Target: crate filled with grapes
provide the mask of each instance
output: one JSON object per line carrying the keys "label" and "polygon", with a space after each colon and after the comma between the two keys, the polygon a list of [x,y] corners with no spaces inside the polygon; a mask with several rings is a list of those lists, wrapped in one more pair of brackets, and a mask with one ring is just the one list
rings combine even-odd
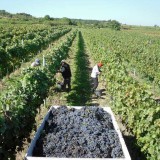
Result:
{"label": "crate filled with grapes", "polygon": [[26,160],[33,160],[62,159],[84,159],[88,158],[101,159],[109,159],[116,160],[114,159],[123,160],[131,160],[129,153],[112,111],[110,107],[85,106],[73,107],[75,106],[52,106],[49,110],[44,119],[29,147],[28,151],[26,155]]}

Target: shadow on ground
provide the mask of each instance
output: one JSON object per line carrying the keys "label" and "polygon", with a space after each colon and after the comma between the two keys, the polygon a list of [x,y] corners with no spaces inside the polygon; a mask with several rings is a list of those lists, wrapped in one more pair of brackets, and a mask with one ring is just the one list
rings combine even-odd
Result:
{"label": "shadow on ground", "polygon": [[73,106],[83,106],[87,105],[87,104],[91,98],[91,90],[90,77],[89,66],[89,62],[85,53],[85,46],[83,38],[81,32],[79,32],[78,35],[78,49],[74,60],[75,62],[75,67],[76,67],[74,75],[74,79],[72,85],[73,86],[71,91],[67,97],[67,103]]}
{"label": "shadow on ground", "polygon": [[123,135],[124,140],[128,149],[130,156],[132,160],[147,160],[146,156],[141,152],[141,149],[137,144],[136,138],[132,136],[125,136]]}

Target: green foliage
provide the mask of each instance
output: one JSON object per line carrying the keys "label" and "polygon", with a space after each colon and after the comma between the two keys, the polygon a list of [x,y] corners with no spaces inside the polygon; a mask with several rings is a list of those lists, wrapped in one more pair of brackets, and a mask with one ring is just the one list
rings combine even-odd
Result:
{"label": "green foliage", "polygon": [[50,42],[59,37],[63,35],[67,32],[71,30],[69,29],[65,29],[61,32],[61,28],[54,29],[54,27],[47,26],[41,25],[14,25],[15,26],[11,25],[5,26],[7,25],[1,25],[2,30],[2,34],[0,34],[0,37],[2,37],[2,39],[0,39],[1,44],[0,48],[0,52],[1,56],[0,61],[1,62],[0,67],[1,72],[0,77],[1,78],[15,69],[13,68],[18,68],[21,64],[23,60],[23,62],[28,60],[32,57],[36,55],[39,51],[47,46]]}
{"label": "green foliage", "polygon": [[8,60],[9,62],[9,57],[5,52],[5,51],[1,46],[0,48],[0,77],[2,77],[2,75],[6,74],[7,70]]}
{"label": "green foliage", "polygon": [[[150,49],[150,45],[146,45],[145,38],[149,38],[143,35],[135,36],[135,32],[132,34],[121,32],[116,32],[109,30],[100,30],[96,29],[91,31],[83,30],[83,34],[92,57],[94,58],[95,62],[101,61],[105,64],[103,67],[103,77],[105,77],[105,81],[107,86],[107,90],[111,96],[111,100],[110,104],[113,110],[122,117],[123,121],[126,125],[133,133],[136,136],[138,144],[141,148],[142,151],[146,156],[148,160],[152,159],[155,160],[159,159],[159,155],[160,149],[158,144],[160,140],[160,122],[160,105],[153,99],[153,95],[150,91],[149,86],[138,81],[130,74],[129,66],[134,62],[134,66],[138,65],[147,72],[154,73],[154,70],[151,69],[153,65],[151,66],[149,62],[152,61],[150,54],[153,53],[158,46],[154,44]],[[140,63],[136,58],[143,56],[143,63]],[[146,52],[144,54],[142,53],[146,46],[147,50],[151,49],[152,52]],[[128,36],[132,37],[130,41]],[[157,58],[155,62],[159,60],[158,56]],[[159,41],[154,41],[155,44]],[[133,57],[137,60],[135,62]],[[130,45],[127,44],[131,41]],[[139,45],[144,47],[138,47]],[[138,43],[133,43],[136,41]],[[155,59],[155,56],[152,58]]]}
{"label": "green foliage", "polygon": [[7,17],[12,17],[12,13],[11,15],[10,13],[5,11],[6,10],[0,10],[0,16],[4,17],[2,16]]}
{"label": "green foliage", "polygon": [[46,20],[50,20],[51,19],[49,15],[45,15],[44,18]]}
{"label": "green foliage", "polygon": [[114,20],[109,20],[107,23],[107,27],[108,27],[114,30],[120,30],[121,29],[121,25],[118,21]]}
{"label": "green foliage", "polygon": [[71,25],[72,23],[70,19],[66,17],[64,17],[60,20],[60,24],[61,23],[65,25]]}
{"label": "green foliage", "polygon": [[57,67],[59,67],[60,63],[62,59],[66,58],[69,48],[76,34],[76,31],[70,34],[60,43],[57,49],[53,48],[51,52],[47,54],[46,59],[46,64],[45,68],[40,66],[37,68],[27,68],[22,71],[21,75],[10,78],[6,84],[8,87],[1,92],[0,95],[0,147],[1,145],[0,152],[0,159],[8,159],[8,150],[14,150],[19,143],[18,142],[24,138],[31,130],[33,128],[34,120],[36,113],[36,109],[43,101],[46,98],[49,88],[54,81],[53,75],[56,73]]}

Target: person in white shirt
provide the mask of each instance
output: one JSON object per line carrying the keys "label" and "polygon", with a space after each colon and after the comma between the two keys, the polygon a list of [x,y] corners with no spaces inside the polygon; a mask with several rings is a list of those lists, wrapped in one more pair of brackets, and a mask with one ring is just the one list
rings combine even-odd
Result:
{"label": "person in white shirt", "polygon": [[35,67],[40,65],[40,60],[39,59],[35,59],[35,60],[36,61],[32,62],[31,67]]}
{"label": "person in white shirt", "polygon": [[93,84],[92,92],[96,92],[95,91],[98,86],[98,75],[100,74],[101,70],[100,69],[103,65],[101,62],[97,64],[93,67],[92,71],[91,76],[93,83]]}

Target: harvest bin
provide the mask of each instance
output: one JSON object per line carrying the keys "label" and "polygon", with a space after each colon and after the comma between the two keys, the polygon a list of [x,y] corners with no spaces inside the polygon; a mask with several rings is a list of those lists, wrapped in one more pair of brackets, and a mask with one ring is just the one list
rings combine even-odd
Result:
{"label": "harvest bin", "polygon": [[[25,160],[55,160],[57,159],[62,160],[66,160],[73,159],[71,160],[82,159],[93,159],[98,160],[102,159],[111,160],[131,160],[129,153],[123,138],[117,123],[115,119],[114,115],[110,107],[103,107],[103,110],[109,113],[111,117],[114,128],[116,131],[118,135],[119,140],[122,147],[122,151],[124,155],[124,158],[66,158],[50,157],[33,157],[32,155],[34,148],[36,144],[36,142],[40,136],[45,125],[45,123],[49,116],[51,111],[53,108],[54,107],[55,109],[61,106],[51,106],[48,112],[44,118],[34,137],[33,140],[32,140],[27,152],[25,156]],[[68,109],[73,108],[78,109],[80,109],[85,106],[67,106]]]}

